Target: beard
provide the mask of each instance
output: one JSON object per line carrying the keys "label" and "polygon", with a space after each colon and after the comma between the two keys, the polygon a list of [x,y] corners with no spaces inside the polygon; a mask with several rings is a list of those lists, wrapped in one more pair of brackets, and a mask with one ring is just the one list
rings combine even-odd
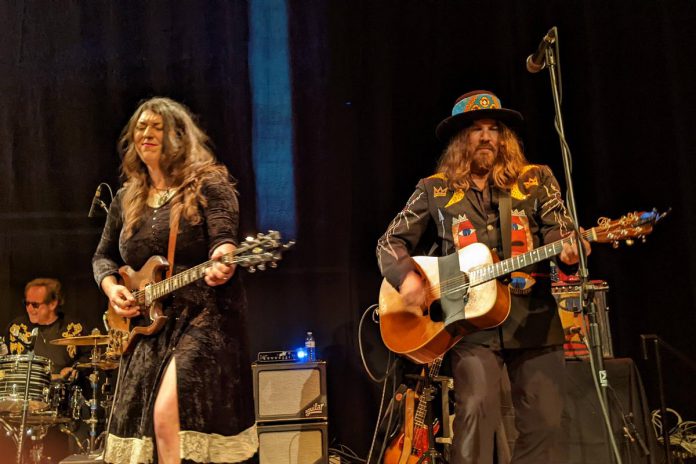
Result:
{"label": "beard", "polygon": [[490,172],[493,166],[495,160],[496,154],[492,149],[488,150],[481,150],[480,147],[473,151],[471,158],[470,170],[473,174],[480,175],[484,175]]}

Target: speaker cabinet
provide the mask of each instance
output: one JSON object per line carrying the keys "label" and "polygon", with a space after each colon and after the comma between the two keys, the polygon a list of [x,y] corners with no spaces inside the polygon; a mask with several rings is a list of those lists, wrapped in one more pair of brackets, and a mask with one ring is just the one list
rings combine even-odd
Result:
{"label": "speaker cabinet", "polygon": [[[583,323],[579,290],[579,286],[565,283],[553,283],[552,292],[558,304],[558,309],[565,335],[564,351],[567,359],[583,359],[588,357],[588,351],[586,345],[582,342],[580,334],[589,340],[586,330],[589,323],[587,316],[584,316],[585,322]],[[594,292],[594,300],[601,343],[604,358],[614,358],[613,347],[608,313],[609,309],[606,302],[607,282],[595,280],[590,282],[590,287]]]}
{"label": "speaker cabinet", "polygon": [[[614,464],[615,460],[607,437],[601,410],[594,385],[592,369],[589,360],[568,360],[564,371],[565,383],[564,405],[561,420],[561,431],[557,445],[553,452],[554,458],[552,462],[561,462],[567,464]],[[660,458],[658,445],[650,420],[650,412],[639,374],[632,360],[628,358],[606,359],[605,365],[612,392],[608,399],[611,428],[624,463],[639,464],[653,464],[664,462],[664,455]],[[502,391],[503,418],[502,422],[504,433],[508,440],[505,455],[512,455],[518,432],[515,426],[514,408],[510,394],[510,384]],[[508,382],[507,371],[503,382]],[[631,435],[626,435],[625,430],[631,430]]]}
{"label": "speaker cabinet", "polygon": [[328,407],[326,391],[326,363],[323,361],[299,363],[252,363],[255,408],[256,420],[260,423],[287,421],[328,420]]}
{"label": "speaker cabinet", "polygon": [[261,425],[257,426],[259,442],[259,464],[328,464],[328,429],[327,422],[315,422],[313,423],[304,423]]}

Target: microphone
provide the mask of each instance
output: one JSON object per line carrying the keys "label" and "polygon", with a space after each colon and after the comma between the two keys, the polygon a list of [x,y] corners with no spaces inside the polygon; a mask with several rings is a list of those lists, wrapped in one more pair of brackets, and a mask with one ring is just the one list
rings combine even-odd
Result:
{"label": "microphone", "polygon": [[552,27],[543,38],[536,50],[533,54],[529,55],[526,61],[526,69],[531,73],[537,73],[546,67],[545,56],[547,48],[555,42],[556,38],[556,32],[555,27]]}
{"label": "microphone", "polygon": [[97,206],[101,206],[101,204],[103,204],[100,199],[102,186],[104,184],[99,184],[97,188],[94,196],[88,213],[88,217],[90,218],[94,217],[96,212]]}
{"label": "microphone", "polygon": [[35,342],[38,336],[39,332],[39,328],[35,327],[31,332],[28,338],[27,349],[31,350],[35,344]]}

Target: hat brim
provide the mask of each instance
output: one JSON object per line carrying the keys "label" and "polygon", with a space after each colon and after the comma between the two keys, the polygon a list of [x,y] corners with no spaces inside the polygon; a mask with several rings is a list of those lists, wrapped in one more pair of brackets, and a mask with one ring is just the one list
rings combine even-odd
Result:
{"label": "hat brim", "polygon": [[521,113],[516,111],[502,108],[504,109],[484,109],[462,113],[444,119],[436,128],[436,134],[437,138],[443,141],[447,141],[454,135],[461,130],[469,126],[473,121],[483,119],[494,119],[502,122],[516,132],[520,137],[524,124],[524,119]]}

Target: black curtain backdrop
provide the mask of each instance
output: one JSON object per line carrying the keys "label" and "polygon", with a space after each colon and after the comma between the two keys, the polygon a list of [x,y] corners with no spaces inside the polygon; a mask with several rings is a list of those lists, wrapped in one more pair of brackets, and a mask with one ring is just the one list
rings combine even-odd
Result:
{"label": "black curtain backdrop", "polygon": [[[615,353],[638,361],[652,409],[657,408],[656,379],[651,362],[642,362],[639,334],[653,332],[696,359],[692,338],[696,321],[696,242],[690,236],[696,221],[693,109],[696,105],[694,78],[696,3],[690,1],[634,2],[611,0],[557,1],[350,1],[288,0],[297,214],[297,245],[276,270],[246,278],[250,306],[252,352],[297,347],[307,329],[315,331],[320,355],[328,361],[331,444],[346,444],[365,457],[377,415],[381,388],[367,379],[358,354],[358,325],[363,311],[376,301],[381,280],[374,259],[375,242],[405,202],[419,178],[430,174],[443,147],[434,136],[434,126],[449,113],[456,96],[472,89],[490,89],[526,116],[525,146],[530,161],[550,165],[563,185],[559,142],[553,127],[553,106],[546,71],[533,76],[524,70],[524,60],[551,26],[559,27],[565,128],[574,159],[573,175],[581,225],[591,227],[599,216],[617,217],[629,211],[673,207],[673,212],[643,244],[616,249],[596,244],[589,262],[591,278],[607,280]],[[0,326],[23,311],[20,303],[25,282],[36,276],[55,276],[64,281],[67,311],[79,314],[92,327],[100,327],[106,301],[92,280],[90,262],[104,219],[86,217],[96,185],[103,181],[118,186],[117,136],[140,99],[156,95],[167,95],[190,105],[215,143],[217,155],[239,180],[243,232],[255,232],[256,215],[248,57],[248,5],[241,1],[132,2],[128,1],[1,1],[0,6],[0,230]],[[694,374],[665,354],[668,402],[686,418],[694,420]],[[380,374],[387,358],[375,325],[368,316],[363,333],[368,365]]]}

